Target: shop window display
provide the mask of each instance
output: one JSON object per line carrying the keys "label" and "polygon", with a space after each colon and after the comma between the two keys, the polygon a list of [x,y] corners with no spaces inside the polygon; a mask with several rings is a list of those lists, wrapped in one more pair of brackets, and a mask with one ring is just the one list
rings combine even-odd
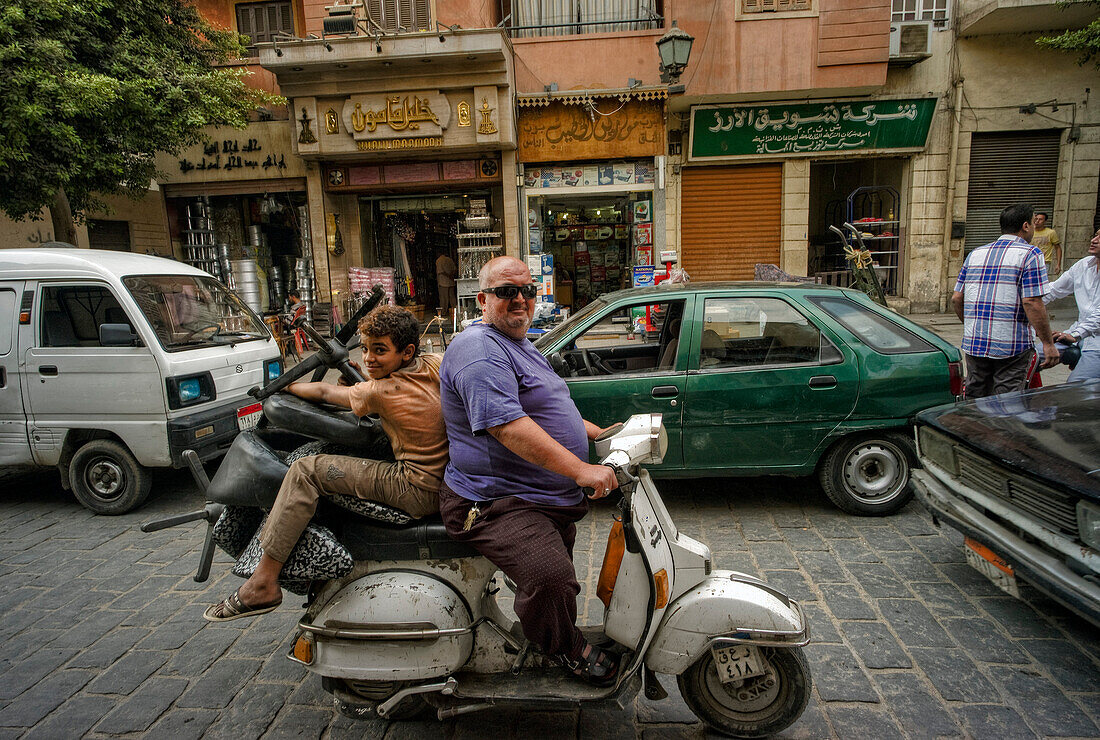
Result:
{"label": "shop window display", "polygon": [[597,296],[631,286],[631,268],[636,264],[652,264],[652,225],[649,221],[649,200],[626,197],[572,198],[543,196],[532,199],[529,209],[529,245],[531,253],[552,254],[555,271],[555,302],[575,310],[586,305]]}

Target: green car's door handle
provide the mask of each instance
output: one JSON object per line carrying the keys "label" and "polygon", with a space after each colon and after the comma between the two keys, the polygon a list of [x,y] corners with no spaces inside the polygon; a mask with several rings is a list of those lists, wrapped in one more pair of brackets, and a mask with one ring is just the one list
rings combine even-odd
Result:
{"label": "green car's door handle", "polygon": [[837,381],[835,377],[831,375],[824,375],[822,376],[815,376],[809,379],[808,384],[810,388],[817,389],[824,389],[836,387]]}
{"label": "green car's door handle", "polygon": [[679,395],[679,387],[672,385],[655,386],[651,392],[651,396],[656,399],[661,398],[673,398]]}

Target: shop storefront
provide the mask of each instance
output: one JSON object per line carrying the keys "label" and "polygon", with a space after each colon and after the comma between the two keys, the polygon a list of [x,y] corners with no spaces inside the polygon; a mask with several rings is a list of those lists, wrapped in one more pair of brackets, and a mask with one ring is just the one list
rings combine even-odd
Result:
{"label": "shop storefront", "polygon": [[435,34],[405,34],[379,41],[353,36],[301,43],[260,52],[261,65],[276,74],[281,91],[290,101],[292,138],[296,155],[307,162],[308,205],[319,292],[328,294],[341,315],[354,308],[374,284],[382,284],[393,301],[428,319],[440,303],[435,262],[445,254],[458,264],[460,293],[469,292],[469,274],[476,276],[476,265],[508,248],[519,254],[511,57],[505,36],[499,30],[457,31],[440,40]]}
{"label": "shop storefront", "polygon": [[218,138],[185,150],[175,157],[160,156],[158,166],[168,175],[161,181],[173,254],[181,260],[209,272],[235,288],[257,313],[280,311],[286,307],[287,290],[299,289],[312,301],[311,258],[304,163],[294,154],[286,121],[253,122],[244,131],[226,130],[211,133]]}
{"label": "shop storefront", "polygon": [[517,159],[521,160],[527,251],[533,274],[540,273],[542,299],[576,310],[601,294],[632,286],[635,265],[651,265],[663,242],[664,193],[661,172],[665,138],[663,89],[597,96],[579,94],[555,99],[539,96],[520,99]]}
{"label": "shop storefront", "polygon": [[909,159],[924,150],[937,99],[880,100],[790,104],[699,106],[692,109],[688,162],[681,184],[682,262],[690,274],[713,279],[752,279],[755,263],[771,263],[798,274],[816,275],[828,282],[842,281],[846,268],[842,245],[828,227],[850,222],[858,227],[889,293],[896,294],[904,284],[909,193]]}

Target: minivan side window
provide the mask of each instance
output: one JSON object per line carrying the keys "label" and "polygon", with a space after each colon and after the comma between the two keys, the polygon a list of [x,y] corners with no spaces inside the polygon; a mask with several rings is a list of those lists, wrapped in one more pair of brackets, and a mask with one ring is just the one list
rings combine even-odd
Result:
{"label": "minivan side window", "polygon": [[99,325],[106,323],[120,323],[132,325],[120,304],[108,288],[94,285],[44,286],[42,292],[40,327],[41,347],[99,347]]}
{"label": "minivan side window", "polygon": [[14,290],[8,289],[0,289],[0,355],[6,355],[11,349],[15,325],[16,303],[16,294]]}

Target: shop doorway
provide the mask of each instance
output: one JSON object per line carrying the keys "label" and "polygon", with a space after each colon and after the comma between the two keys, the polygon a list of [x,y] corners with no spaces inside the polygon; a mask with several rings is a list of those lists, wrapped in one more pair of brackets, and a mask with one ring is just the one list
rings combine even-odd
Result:
{"label": "shop doorway", "polygon": [[648,222],[650,218],[636,219],[635,208],[640,202],[645,210],[650,207],[650,192],[617,194],[545,195],[529,197],[528,214],[532,252],[551,255],[554,268],[553,293],[555,302],[576,311],[600,295],[631,286],[631,268],[636,264],[652,264],[652,242],[634,247],[631,227],[634,222]]}
{"label": "shop doorway", "polygon": [[904,201],[904,179],[907,160],[903,158],[875,158],[854,160],[815,162],[811,164],[809,204],[809,237],[808,274],[831,284],[847,285],[849,271],[842,244],[828,228],[849,222],[858,227],[863,237],[865,246],[871,251],[876,271],[886,293],[896,296],[902,281],[901,270],[905,262]]}
{"label": "shop doorway", "polygon": [[[436,260],[445,254],[456,263],[459,299],[468,297],[468,286],[476,284],[477,272],[485,261],[502,253],[499,220],[493,214],[492,194],[488,191],[461,193],[360,197],[359,204],[362,228],[363,268],[393,272],[393,303],[409,307],[423,320],[441,304],[436,275]],[[475,219],[470,217],[475,214],[485,214]]]}

